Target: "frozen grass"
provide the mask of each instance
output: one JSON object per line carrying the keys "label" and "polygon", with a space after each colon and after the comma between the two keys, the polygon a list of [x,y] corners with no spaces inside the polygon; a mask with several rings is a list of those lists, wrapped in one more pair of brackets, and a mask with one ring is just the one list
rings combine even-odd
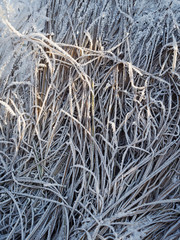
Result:
{"label": "frozen grass", "polygon": [[[0,40],[0,167],[0,239],[19,239],[80,240],[91,239],[98,240],[107,239],[126,240],[155,239],[174,240],[180,237],[179,227],[180,201],[179,195],[180,119],[180,95],[179,32],[180,10],[179,1],[166,2],[156,1],[100,1],[97,5],[95,0],[79,1],[52,1],[46,3],[37,2],[17,1],[14,6],[15,12],[10,14],[11,7],[5,0],[1,7]],[[26,18],[22,23],[22,12]]]}

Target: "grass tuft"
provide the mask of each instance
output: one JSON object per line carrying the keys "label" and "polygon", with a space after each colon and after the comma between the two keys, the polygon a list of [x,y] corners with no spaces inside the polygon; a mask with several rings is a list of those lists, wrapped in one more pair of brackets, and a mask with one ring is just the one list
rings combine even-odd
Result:
{"label": "grass tuft", "polygon": [[[134,239],[157,239],[175,240],[179,238],[179,225],[180,181],[179,177],[180,139],[180,79],[179,75],[180,65],[179,49],[180,45],[178,20],[180,11],[177,1],[162,3],[120,0],[114,1],[59,1],[53,0],[36,3],[29,0],[30,8],[26,6],[28,2],[1,4],[0,41],[1,45],[0,50],[0,225],[1,239],[16,239],[29,240],[34,239],[89,240],[114,239],[119,240]],[[29,16],[22,24],[21,17],[25,12]],[[5,15],[11,10],[11,15]]]}

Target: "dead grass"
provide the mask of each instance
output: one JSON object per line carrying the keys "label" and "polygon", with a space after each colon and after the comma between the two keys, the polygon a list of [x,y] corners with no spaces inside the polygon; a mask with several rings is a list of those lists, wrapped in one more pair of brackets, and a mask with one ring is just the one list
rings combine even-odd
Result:
{"label": "dead grass", "polygon": [[[5,32],[8,28],[12,48],[7,59],[7,53],[1,50],[0,119],[0,225],[1,239],[63,239],[95,239],[116,239],[120,240],[133,239],[179,239],[179,197],[180,117],[179,88],[180,84],[179,71],[179,28],[172,25],[170,21],[171,17],[176,25],[178,14],[172,6],[167,9],[160,4],[155,15],[154,9],[148,13],[159,17],[159,21],[151,22],[151,26],[144,26],[146,5],[142,5],[142,9],[138,8],[138,1],[117,1],[111,5],[108,0],[96,6],[94,1],[67,1],[65,5],[52,1],[49,7],[52,11],[52,16],[47,15],[52,21],[46,23],[43,33],[23,33],[22,28],[18,30],[6,20],[4,20]],[[9,46],[4,39],[4,49]],[[141,22],[137,22],[137,13]]]}

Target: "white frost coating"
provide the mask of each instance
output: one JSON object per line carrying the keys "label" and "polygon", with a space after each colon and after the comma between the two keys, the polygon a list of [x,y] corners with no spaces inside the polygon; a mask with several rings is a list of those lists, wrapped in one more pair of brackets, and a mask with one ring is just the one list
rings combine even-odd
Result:
{"label": "white frost coating", "polygon": [[8,111],[12,116],[16,116],[15,112],[12,110],[12,109],[7,103],[0,100],[0,104],[4,106],[7,112]]}
{"label": "white frost coating", "polygon": [[[167,234],[169,239],[176,239],[179,233],[177,227],[177,217],[179,213],[179,160],[180,154],[179,119],[180,56],[179,52],[180,42],[180,1],[176,0],[115,0],[111,1],[107,0],[0,0],[0,183],[0,205],[2,232],[1,239],[18,239],[23,231],[25,239],[57,240],[98,239],[133,240],[163,238]],[[5,195],[1,186],[11,193]]]}

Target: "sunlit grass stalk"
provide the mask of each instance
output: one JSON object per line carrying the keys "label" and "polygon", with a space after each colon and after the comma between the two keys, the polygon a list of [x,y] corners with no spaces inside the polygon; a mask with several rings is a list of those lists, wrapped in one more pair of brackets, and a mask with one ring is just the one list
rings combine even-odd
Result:
{"label": "sunlit grass stalk", "polygon": [[[95,110],[95,103],[94,88],[94,79],[91,79],[91,134],[94,139],[95,135],[95,122],[94,118]],[[91,141],[91,169],[92,171],[95,165],[94,152],[94,142]]]}

